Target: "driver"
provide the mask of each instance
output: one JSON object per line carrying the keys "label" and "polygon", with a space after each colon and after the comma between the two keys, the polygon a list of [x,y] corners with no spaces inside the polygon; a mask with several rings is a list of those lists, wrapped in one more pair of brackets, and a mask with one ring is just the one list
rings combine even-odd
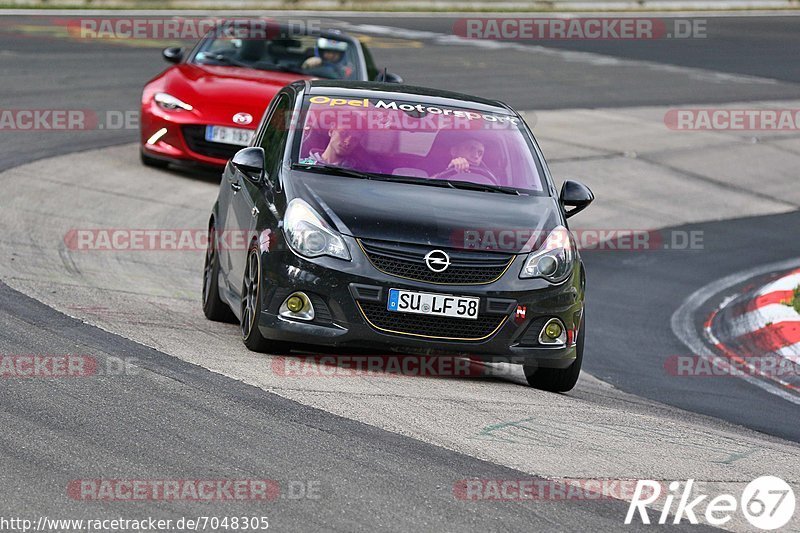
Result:
{"label": "driver", "polygon": [[451,149],[451,160],[446,169],[439,174],[446,172],[452,168],[459,172],[468,172],[471,167],[489,170],[483,163],[483,158],[485,150],[484,144],[475,138],[467,138],[455,145]]}
{"label": "driver", "polygon": [[317,75],[333,78],[347,78],[351,73],[353,69],[345,63],[345,53],[348,48],[348,42],[334,40],[323,37],[319,37],[315,49],[315,55],[306,59],[300,67],[305,70],[312,70]]}

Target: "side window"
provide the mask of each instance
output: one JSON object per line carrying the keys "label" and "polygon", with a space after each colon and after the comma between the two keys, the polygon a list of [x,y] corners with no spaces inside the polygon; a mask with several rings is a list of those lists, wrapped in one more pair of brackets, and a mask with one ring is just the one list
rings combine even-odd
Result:
{"label": "side window", "polygon": [[266,125],[260,146],[265,150],[265,169],[268,174],[270,180],[273,184],[277,184],[278,174],[282,161],[282,157],[284,152],[288,136],[289,124],[291,113],[291,99],[285,94],[281,94]]}

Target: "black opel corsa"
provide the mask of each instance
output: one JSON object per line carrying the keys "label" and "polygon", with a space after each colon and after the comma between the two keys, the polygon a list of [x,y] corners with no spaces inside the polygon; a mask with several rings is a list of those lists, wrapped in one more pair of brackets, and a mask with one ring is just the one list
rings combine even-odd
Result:
{"label": "black opel corsa", "polygon": [[216,320],[239,320],[244,344],[252,350],[276,353],[300,346],[319,345],[434,355],[460,355],[484,361],[522,363],[529,385],[547,390],[568,391],[578,382],[584,343],[584,268],[565,219],[588,206],[594,197],[586,186],[567,180],[558,194],[539,147],[520,115],[503,103],[439,90],[368,82],[300,81],[283,88],[272,100],[249,147],[238,152],[226,166],[209,223],[209,242],[204,273],[203,306],[206,317]]}

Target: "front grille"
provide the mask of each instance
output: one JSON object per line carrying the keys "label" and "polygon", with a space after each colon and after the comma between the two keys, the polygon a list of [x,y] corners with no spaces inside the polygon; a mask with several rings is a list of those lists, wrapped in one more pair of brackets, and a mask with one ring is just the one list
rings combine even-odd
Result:
{"label": "front grille", "polygon": [[480,316],[475,320],[447,317],[440,317],[407,313],[391,312],[386,309],[386,303],[379,303],[359,301],[358,304],[367,321],[375,328],[385,332],[434,338],[470,341],[484,340],[494,334],[507,319],[507,315],[490,315]]}
{"label": "front grille", "polygon": [[187,145],[191,151],[205,156],[228,160],[232,158],[234,154],[243,148],[242,146],[208,141],[205,138],[206,125],[184,125],[182,128],[183,135]]}
{"label": "front grille", "polygon": [[440,284],[466,285],[491,283],[500,277],[506,270],[515,257],[511,254],[451,249],[444,249],[450,257],[450,266],[443,272],[433,272],[427,266],[424,258],[426,254],[435,248],[431,246],[395,243],[375,240],[359,240],[360,245],[372,264],[379,270],[385,273],[407,279]]}

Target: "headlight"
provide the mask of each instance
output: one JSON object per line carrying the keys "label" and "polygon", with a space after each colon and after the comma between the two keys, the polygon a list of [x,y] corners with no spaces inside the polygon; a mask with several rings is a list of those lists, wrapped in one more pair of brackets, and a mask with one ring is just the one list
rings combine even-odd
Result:
{"label": "headlight", "polygon": [[543,278],[554,283],[563,281],[571,274],[576,257],[574,241],[568,229],[562,226],[558,226],[550,232],[542,246],[536,251],[529,254],[520,273],[520,278]]}
{"label": "headlight", "polygon": [[326,255],[350,261],[351,259],[348,249],[342,237],[326,223],[322,219],[306,202],[300,199],[294,199],[288,205],[284,219],[284,231],[291,248],[301,255],[310,258]]}
{"label": "headlight", "polygon": [[192,106],[167,93],[156,93],[154,97],[155,102],[161,107],[167,110],[174,111],[172,110],[182,109],[188,111],[194,110]]}

